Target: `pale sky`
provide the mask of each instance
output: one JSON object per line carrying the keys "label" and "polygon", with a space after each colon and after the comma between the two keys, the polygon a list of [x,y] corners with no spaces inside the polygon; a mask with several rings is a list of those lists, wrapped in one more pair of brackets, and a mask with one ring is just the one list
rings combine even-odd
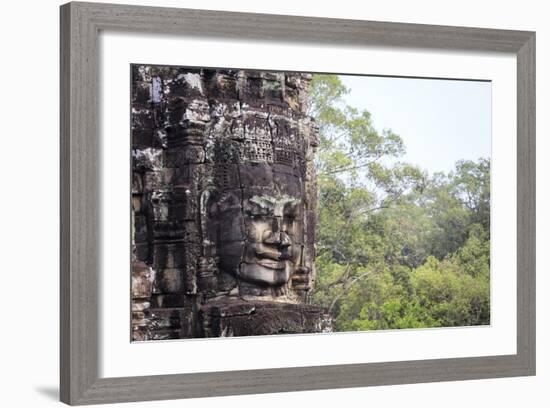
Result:
{"label": "pale sky", "polygon": [[418,165],[431,173],[437,171],[448,172],[454,168],[454,163],[461,159],[476,160],[481,157],[490,157],[491,147],[491,82],[383,77],[351,76],[340,75],[340,79],[350,92],[345,98],[346,103],[359,109],[367,109],[371,114],[371,118],[377,130],[389,128],[403,139],[407,153],[399,160]]}

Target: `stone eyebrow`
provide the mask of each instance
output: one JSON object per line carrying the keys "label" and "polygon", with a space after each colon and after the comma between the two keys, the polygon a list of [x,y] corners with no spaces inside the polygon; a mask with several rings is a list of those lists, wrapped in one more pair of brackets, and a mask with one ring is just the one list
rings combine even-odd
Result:
{"label": "stone eyebrow", "polygon": [[287,204],[291,204],[293,205],[298,204],[301,200],[291,197],[287,196],[283,196],[279,198],[268,196],[253,196],[249,201],[258,205],[263,208],[267,207],[272,208],[278,206],[283,206]]}
{"label": "stone eyebrow", "polygon": [[256,204],[262,208],[271,208],[274,206],[275,202],[268,196],[253,196],[249,201],[255,204]]}

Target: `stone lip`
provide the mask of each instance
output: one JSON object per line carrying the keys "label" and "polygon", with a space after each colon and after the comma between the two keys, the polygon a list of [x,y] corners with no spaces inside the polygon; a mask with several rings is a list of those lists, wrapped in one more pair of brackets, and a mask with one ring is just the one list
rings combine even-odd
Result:
{"label": "stone lip", "polygon": [[202,337],[229,337],[259,335],[290,334],[332,332],[332,321],[330,316],[324,308],[312,305],[262,301],[248,301],[240,299],[233,300],[223,299],[202,305],[199,313],[203,329]]}

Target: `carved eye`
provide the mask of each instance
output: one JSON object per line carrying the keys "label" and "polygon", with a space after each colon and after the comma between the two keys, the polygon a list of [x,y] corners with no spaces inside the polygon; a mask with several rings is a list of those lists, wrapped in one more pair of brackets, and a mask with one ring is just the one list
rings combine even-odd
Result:
{"label": "carved eye", "polygon": [[296,218],[296,214],[293,212],[288,212],[284,214],[284,218],[288,220],[290,222],[294,222],[295,218]]}
{"label": "carved eye", "polygon": [[298,208],[295,206],[291,206],[287,208],[286,208],[284,212],[284,217],[290,219],[294,220],[298,215]]}

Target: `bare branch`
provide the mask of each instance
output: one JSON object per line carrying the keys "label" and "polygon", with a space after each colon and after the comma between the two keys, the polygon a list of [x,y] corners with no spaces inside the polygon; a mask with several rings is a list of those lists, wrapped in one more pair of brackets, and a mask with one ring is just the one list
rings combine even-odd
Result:
{"label": "bare branch", "polygon": [[326,287],[331,288],[339,284],[344,284],[345,282],[349,277],[350,263],[348,262],[344,271],[342,275],[337,279],[333,282]]}
{"label": "bare branch", "polygon": [[369,271],[359,275],[350,281],[348,282],[344,282],[343,285],[342,292],[333,298],[328,310],[328,313],[331,314],[336,304],[341,297],[348,292],[351,287],[362,279],[366,277],[367,277],[373,273],[373,271]]}

